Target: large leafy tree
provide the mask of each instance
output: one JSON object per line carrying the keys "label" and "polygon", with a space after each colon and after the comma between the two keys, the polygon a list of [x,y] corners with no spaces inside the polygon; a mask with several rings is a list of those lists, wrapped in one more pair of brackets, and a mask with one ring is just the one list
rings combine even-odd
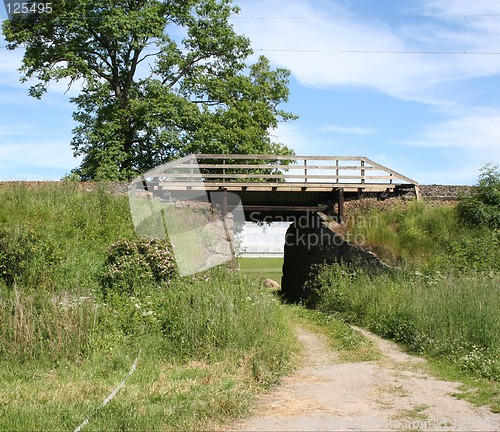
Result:
{"label": "large leafy tree", "polygon": [[265,57],[261,57],[251,66],[247,61],[252,52],[248,38],[235,33],[228,19],[239,10],[228,0],[52,0],[51,12],[29,14],[15,17],[2,26],[10,50],[24,45],[25,52],[21,70],[23,80],[36,79],[29,91],[32,96],[40,98],[51,81],[65,79],[82,83],[82,91],[71,100],[76,106],[74,117],[78,124],[71,144],[76,156],[83,156],[83,160],[76,172],[84,179],[128,180],[136,174],[176,157],[191,153],[266,153],[287,154],[291,152],[286,146],[274,142],[268,132],[280,122],[293,119],[294,115],[279,109],[279,105],[289,99],[288,71],[280,68],[273,70]]}

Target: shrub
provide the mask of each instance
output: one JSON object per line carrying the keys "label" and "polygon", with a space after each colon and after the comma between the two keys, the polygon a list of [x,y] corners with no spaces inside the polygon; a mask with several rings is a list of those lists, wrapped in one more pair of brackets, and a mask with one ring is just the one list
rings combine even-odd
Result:
{"label": "shrub", "polygon": [[56,246],[51,239],[40,234],[28,224],[20,224],[15,226],[0,226],[0,276],[8,287],[12,287],[16,283],[37,288],[44,286],[51,286],[53,283],[50,268],[61,259]]}
{"label": "shrub", "polygon": [[460,219],[464,224],[475,226],[483,226],[496,229],[500,229],[500,173],[497,165],[487,164],[481,170],[478,183],[474,194],[463,199],[457,206],[457,212]]}
{"label": "shrub", "polygon": [[465,272],[469,270],[480,271],[486,271],[491,270],[496,271],[500,271],[500,231],[496,230],[495,231],[485,228],[477,228],[468,233],[464,233],[455,240],[450,243],[447,249],[447,261],[455,269]]}
{"label": "shrub", "polygon": [[166,240],[148,239],[120,239],[109,247],[101,282],[105,296],[111,292],[132,294],[142,287],[155,284],[159,285],[168,284],[178,274],[173,253],[170,245]]}

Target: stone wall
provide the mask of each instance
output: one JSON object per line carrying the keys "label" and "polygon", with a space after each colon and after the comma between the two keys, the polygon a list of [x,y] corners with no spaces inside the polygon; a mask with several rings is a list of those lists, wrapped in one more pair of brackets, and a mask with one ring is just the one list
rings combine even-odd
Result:
{"label": "stone wall", "polygon": [[471,194],[474,190],[474,186],[467,186],[445,185],[420,185],[420,192],[424,200],[454,200],[458,199],[462,196]]}

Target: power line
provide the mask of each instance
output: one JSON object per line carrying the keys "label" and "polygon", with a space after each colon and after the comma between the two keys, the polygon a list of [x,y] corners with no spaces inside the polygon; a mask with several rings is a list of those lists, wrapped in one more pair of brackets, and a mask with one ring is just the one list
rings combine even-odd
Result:
{"label": "power line", "polygon": [[459,19],[471,17],[471,18],[490,17],[500,17],[500,14],[460,14],[442,14],[434,15],[418,14],[410,15],[388,14],[358,15],[340,15],[318,16],[242,16],[238,15],[230,18],[235,20],[242,19],[260,20],[271,19],[349,19],[381,18],[416,18],[435,19],[452,18]]}
{"label": "power line", "polygon": [[[348,50],[334,49],[330,50],[302,49],[277,49],[253,48],[254,52],[273,52],[296,53],[309,53],[313,54],[317,53],[322,54],[392,54],[413,55],[417,55],[421,54],[426,55],[484,55],[488,56],[493,55],[500,55],[500,51],[466,51],[468,50],[460,51],[437,51],[415,50]],[[147,47],[141,50],[147,52],[157,51],[158,48]],[[7,46],[0,46],[0,49],[7,49]],[[15,49],[23,49],[19,47]],[[188,51],[186,50],[181,50],[182,51]]]}
{"label": "power line", "polygon": [[309,49],[305,50],[297,49],[255,49],[256,52],[280,52],[303,53],[322,53],[329,54],[327,53],[340,54],[423,54],[446,55],[500,55],[500,52],[489,52],[467,51],[409,51],[399,50],[395,51],[389,50],[313,50]]}
{"label": "power line", "polygon": [[[235,15],[230,17],[229,20],[298,20],[339,19],[357,19],[380,18],[410,18],[433,19],[444,19],[485,18],[500,18],[500,14],[460,14],[440,14],[436,15],[418,14],[409,15],[387,14],[357,15],[336,15],[314,16],[245,16]],[[92,18],[97,19],[101,18],[100,16],[93,14],[81,14],[80,18]],[[57,15],[58,19],[74,18],[73,16],[67,15]],[[6,20],[10,18],[7,17],[0,17],[0,19]]]}

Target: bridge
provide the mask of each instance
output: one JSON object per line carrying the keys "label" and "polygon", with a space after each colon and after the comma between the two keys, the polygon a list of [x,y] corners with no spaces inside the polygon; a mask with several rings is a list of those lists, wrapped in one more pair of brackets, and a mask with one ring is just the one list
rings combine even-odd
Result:
{"label": "bridge", "polygon": [[[216,154],[197,154],[185,157],[158,167],[142,176],[142,181],[147,191],[160,198],[176,200],[206,192],[209,197],[211,192],[230,192],[238,195],[243,206],[246,220],[252,221],[267,220],[282,220],[309,212],[323,212],[330,215],[335,214],[338,220],[342,219],[344,200],[356,198],[368,194],[384,197],[402,194],[414,189],[418,200],[418,183],[407,177],[364,156],[315,156]],[[224,201],[227,206],[232,204]]]}
{"label": "bridge", "polygon": [[414,191],[418,199],[418,182],[363,156],[305,156],[283,155],[197,154],[179,159],[160,166],[135,179],[129,187],[129,198],[135,229],[140,236],[165,238],[167,232],[176,256],[176,261],[182,275],[191,274],[227,261],[236,256],[231,228],[236,222],[291,221],[285,239],[282,291],[289,299],[296,300],[307,297],[307,281],[314,264],[347,261],[357,262],[362,261],[368,265],[383,265],[377,257],[357,245],[349,243],[341,234],[333,231],[326,220],[333,219],[342,222],[345,199],[356,199],[367,195],[383,198]]}

